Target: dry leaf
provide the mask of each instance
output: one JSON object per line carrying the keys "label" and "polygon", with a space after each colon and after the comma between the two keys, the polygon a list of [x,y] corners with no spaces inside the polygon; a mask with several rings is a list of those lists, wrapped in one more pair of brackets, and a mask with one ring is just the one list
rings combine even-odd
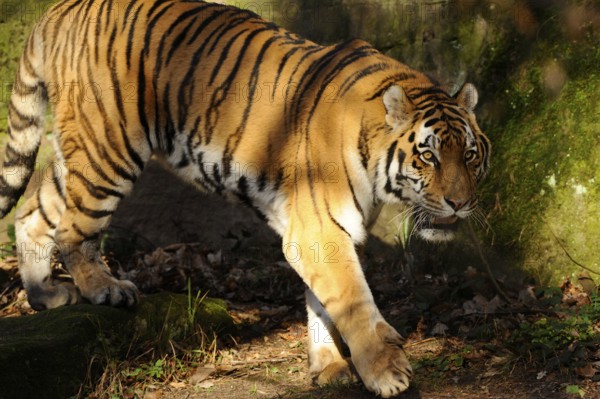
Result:
{"label": "dry leaf", "polygon": [[431,335],[436,336],[445,336],[448,329],[448,326],[440,322],[439,322],[432,328],[431,333]]}
{"label": "dry leaf", "polygon": [[163,394],[162,390],[158,390],[156,391],[146,391],[144,394],[143,399],[158,399],[162,397],[163,395]]}
{"label": "dry leaf", "polygon": [[587,378],[592,378],[596,374],[596,370],[595,369],[591,363],[587,363],[584,367],[576,368],[576,372],[579,376]]}
{"label": "dry leaf", "polygon": [[195,385],[196,387],[201,388],[206,388],[204,389],[210,388],[214,386],[214,381],[212,380],[207,380]]}
{"label": "dry leaf", "polygon": [[184,388],[188,385],[185,382],[181,381],[174,381],[170,383],[169,382],[169,386],[173,387],[174,388]]}
{"label": "dry leaf", "polygon": [[217,371],[213,365],[207,365],[209,366],[198,367],[194,372],[188,379],[190,385],[198,385],[209,378],[213,374]]}

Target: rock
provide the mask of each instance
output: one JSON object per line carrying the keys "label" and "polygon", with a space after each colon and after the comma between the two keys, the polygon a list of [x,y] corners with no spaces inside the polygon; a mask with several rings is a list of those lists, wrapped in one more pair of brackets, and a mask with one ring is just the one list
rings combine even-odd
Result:
{"label": "rock", "polygon": [[25,399],[29,398],[62,399],[76,394],[81,384],[91,371],[90,364],[93,358],[96,366],[99,360],[122,357],[139,343],[155,342],[158,347],[170,340],[181,340],[192,334],[197,325],[208,335],[232,332],[233,324],[222,301],[206,298],[201,302],[195,312],[189,312],[188,296],[166,293],[143,297],[138,307],[127,309],[82,304],[45,311],[31,316],[0,319],[0,364],[4,364],[0,379],[0,399]]}

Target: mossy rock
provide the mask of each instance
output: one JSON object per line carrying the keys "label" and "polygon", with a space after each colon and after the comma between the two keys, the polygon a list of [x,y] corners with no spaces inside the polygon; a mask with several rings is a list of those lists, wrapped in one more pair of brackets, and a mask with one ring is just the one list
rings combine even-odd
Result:
{"label": "mossy rock", "polygon": [[143,298],[138,306],[133,309],[123,309],[90,305],[78,305],[50,310],[24,317],[0,319],[0,363],[4,365],[0,378],[0,399],[51,398],[63,399],[75,395],[88,374],[92,359],[108,359],[121,358],[136,346],[152,342],[154,347],[161,348],[161,342],[186,339],[191,332],[190,320],[194,319],[207,336],[230,333],[234,326],[222,300],[205,298],[199,303],[194,314],[190,313],[188,297],[184,295],[162,293]]}
{"label": "mossy rock", "polygon": [[526,75],[516,79],[510,94],[518,116],[511,118],[503,129],[494,139],[494,165],[486,188],[488,197],[495,196],[496,210],[491,220],[496,236],[496,242],[513,247],[522,267],[543,284],[557,284],[565,277],[582,269],[569,259],[567,253],[578,262],[596,270],[600,269],[596,248],[600,243],[600,192],[598,182],[600,175],[600,77],[594,73],[571,76],[557,96],[545,92],[542,83],[544,69],[531,64]]}

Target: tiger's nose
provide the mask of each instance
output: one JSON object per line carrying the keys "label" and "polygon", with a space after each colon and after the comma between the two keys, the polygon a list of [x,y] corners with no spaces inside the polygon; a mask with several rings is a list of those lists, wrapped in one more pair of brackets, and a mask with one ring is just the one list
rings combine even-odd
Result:
{"label": "tiger's nose", "polygon": [[449,206],[455,211],[457,211],[461,209],[467,204],[468,200],[464,199],[454,198],[444,197],[444,199]]}

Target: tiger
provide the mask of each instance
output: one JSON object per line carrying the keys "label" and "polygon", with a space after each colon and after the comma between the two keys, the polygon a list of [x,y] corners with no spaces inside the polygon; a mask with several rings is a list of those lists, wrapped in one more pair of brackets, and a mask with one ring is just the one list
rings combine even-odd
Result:
{"label": "tiger", "polygon": [[[33,175],[39,145],[46,128],[45,111],[50,102],[55,157],[34,193],[16,210],[15,223],[19,271],[31,307],[38,311],[82,302],[130,307],[140,300],[134,283],[114,277],[100,255],[98,242],[120,200],[126,196],[150,159],[158,159],[178,176],[198,188],[250,206],[281,238],[282,255],[307,285],[309,373],[318,385],[360,378],[367,389],[387,399],[408,389],[413,372],[403,348],[404,338],[382,317],[367,283],[358,254],[383,203],[404,203],[412,209],[419,223],[419,236],[433,242],[452,240],[456,224],[472,215],[478,205],[476,188],[489,167],[491,143],[478,126],[474,112],[479,96],[474,84],[466,83],[453,95],[429,77],[381,53],[368,43],[356,38],[328,46],[317,44],[241,8],[193,0],[63,0],[46,11],[29,36],[18,65],[8,108],[8,135],[0,181],[0,216],[4,217],[16,204]],[[73,280],[54,280],[51,274],[51,252],[56,250]]]}

